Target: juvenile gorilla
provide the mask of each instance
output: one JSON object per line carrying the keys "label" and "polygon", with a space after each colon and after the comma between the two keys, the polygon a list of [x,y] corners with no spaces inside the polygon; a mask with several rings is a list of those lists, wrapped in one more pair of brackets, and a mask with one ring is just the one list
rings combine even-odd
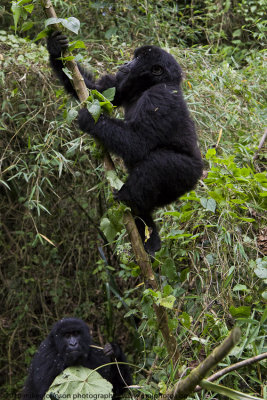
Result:
{"label": "juvenile gorilla", "polygon": [[[116,75],[105,75],[96,82],[90,73],[86,71],[79,65],[79,69],[84,79],[86,86],[90,89],[96,89],[101,92],[112,87],[117,88],[113,104],[117,106],[123,106],[125,114],[124,120],[117,119],[102,115],[96,124],[86,109],[82,109],[79,114],[79,125],[82,130],[100,139],[106,148],[122,158],[129,172],[128,178],[126,182],[116,195],[116,199],[125,203],[130,206],[136,218],[137,226],[147,252],[152,255],[160,249],[160,239],[152,215],[153,209],[169,204],[193,188],[202,174],[202,159],[197,143],[197,138],[193,122],[190,117],[180,86],[182,78],[182,71],[179,65],[171,55],[158,47],[146,45],[135,50],[133,60],[120,67]],[[57,59],[68,45],[67,37],[56,31],[48,39],[48,48],[50,55],[51,65],[67,91],[77,97],[69,79],[62,70],[63,66],[62,61]],[[150,229],[150,240],[145,240],[145,223]]]}
{"label": "juvenile gorilla", "polygon": [[[88,327],[82,320],[75,318],[64,318],[55,324],[47,338],[41,344],[32,361],[22,395],[22,400],[42,400],[53,381],[62,371],[68,367],[78,365],[92,369],[111,362],[116,358],[117,361],[126,362],[126,357],[118,345],[114,343],[105,345],[103,351],[89,346],[93,344]],[[126,385],[131,385],[132,381],[130,371],[128,366],[124,364],[119,364],[119,372],[116,364],[105,366],[97,371],[113,385],[113,389],[114,397],[122,394]]]}

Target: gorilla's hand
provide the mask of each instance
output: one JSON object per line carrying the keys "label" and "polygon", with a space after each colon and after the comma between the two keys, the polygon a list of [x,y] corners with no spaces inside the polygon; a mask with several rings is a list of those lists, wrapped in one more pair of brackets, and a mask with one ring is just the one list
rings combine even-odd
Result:
{"label": "gorilla's hand", "polygon": [[47,48],[51,56],[56,57],[56,58],[61,56],[61,52],[65,50],[68,46],[68,41],[67,36],[63,35],[60,31],[55,31],[51,33],[47,40]]}
{"label": "gorilla's hand", "polygon": [[103,351],[105,355],[111,357],[114,361],[115,357],[116,359],[120,359],[122,351],[121,350],[118,344],[114,343],[108,343],[104,346]]}
{"label": "gorilla's hand", "polygon": [[113,358],[114,358],[114,351],[111,343],[107,343],[103,348],[103,353],[104,351],[105,356],[109,356]]}
{"label": "gorilla's hand", "polygon": [[79,110],[79,112],[78,121],[80,129],[85,132],[88,132],[92,134],[94,133],[92,132],[95,125],[95,122],[92,116],[85,107]]}

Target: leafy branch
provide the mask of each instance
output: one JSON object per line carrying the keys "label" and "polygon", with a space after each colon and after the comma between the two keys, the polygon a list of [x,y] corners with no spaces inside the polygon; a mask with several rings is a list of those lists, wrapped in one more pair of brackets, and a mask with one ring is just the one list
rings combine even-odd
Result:
{"label": "leafy branch", "polygon": [[[225,375],[229,373],[230,372],[235,371],[245,366],[247,366],[265,359],[267,358],[267,352],[266,352],[259,355],[241,361],[237,363],[231,365],[218,371],[212,375],[208,377],[205,381],[212,382]],[[199,391],[203,389],[202,388],[201,386],[197,386],[195,390],[195,391]]]}

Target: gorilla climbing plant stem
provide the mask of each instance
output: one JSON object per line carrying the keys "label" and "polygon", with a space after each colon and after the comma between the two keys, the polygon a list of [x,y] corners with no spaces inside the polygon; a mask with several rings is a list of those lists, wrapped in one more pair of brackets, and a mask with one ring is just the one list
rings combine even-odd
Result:
{"label": "gorilla climbing plant stem", "polygon": [[[145,252],[141,238],[139,234],[132,215],[129,211],[126,211],[124,215],[124,221],[127,232],[130,239],[137,263],[140,267],[146,286],[156,291],[159,290],[148,254]],[[172,360],[175,367],[177,363],[179,355],[177,347],[177,342],[175,338],[171,333],[168,326],[168,317],[166,309],[160,305],[154,304],[153,307],[157,318],[158,326],[161,331],[169,356]],[[83,102],[87,99],[89,94],[83,78],[80,73],[76,63],[73,59],[69,61],[66,61],[66,65],[72,74],[73,85],[80,101]],[[47,18],[58,18],[50,0],[41,0],[41,4],[46,14]],[[104,166],[106,171],[115,170],[114,164],[108,152],[105,150],[104,157]],[[62,29],[57,24],[52,25],[54,30],[58,30]]]}

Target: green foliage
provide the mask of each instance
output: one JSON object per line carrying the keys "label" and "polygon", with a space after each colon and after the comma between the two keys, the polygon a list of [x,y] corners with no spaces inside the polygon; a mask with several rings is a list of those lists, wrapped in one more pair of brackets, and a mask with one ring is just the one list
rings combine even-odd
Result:
{"label": "green foliage", "polygon": [[102,111],[108,114],[111,114],[114,108],[114,107],[111,102],[114,98],[115,94],[115,88],[109,88],[109,89],[105,91],[101,94],[96,90],[90,90],[90,94],[87,99],[86,105],[88,110],[93,117],[95,121],[96,122],[97,122],[100,116]]}
{"label": "green foliage", "polygon": [[59,375],[55,379],[49,389],[45,397],[46,398],[52,393],[58,398],[69,398],[79,396],[82,398],[90,397],[111,398],[113,394],[112,389],[112,384],[105,379],[97,372],[93,370],[79,366],[80,367],[70,367],[66,369]]}
{"label": "green foliage", "polygon": [[48,18],[45,22],[45,26],[46,28],[51,25],[58,24],[62,25],[65,28],[76,34],[78,34],[80,27],[80,22],[77,18],[73,17],[62,19],[64,18]]}
{"label": "green foliage", "polygon": [[[15,33],[17,30],[18,22],[21,16],[24,20],[27,18],[28,14],[31,14],[34,8],[34,4],[33,4],[28,0],[21,0],[17,1],[12,1],[11,12],[12,10],[15,28]],[[28,23],[23,23],[21,30],[22,32],[31,29],[33,25],[33,22],[26,22]]]}
{"label": "green foliage", "polygon": [[222,395],[228,398],[235,400],[262,400],[258,397],[249,395],[230,389],[224,386],[212,383],[206,380],[203,380],[201,386],[206,389]]}

